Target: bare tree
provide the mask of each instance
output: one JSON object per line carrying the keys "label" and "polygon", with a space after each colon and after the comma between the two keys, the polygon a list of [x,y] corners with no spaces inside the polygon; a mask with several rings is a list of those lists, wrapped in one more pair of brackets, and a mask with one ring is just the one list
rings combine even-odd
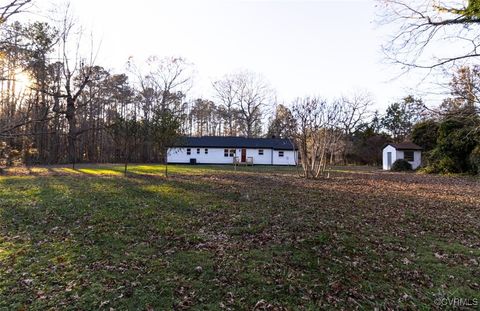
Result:
{"label": "bare tree", "polygon": [[291,110],[282,104],[280,104],[275,107],[275,111],[269,122],[267,134],[268,137],[288,138],[292,138],[294,131],[295,133],[296,124],[292,114]]}
{"label": "bare tree", "polygon": [[305,178],[318,178],[322,176],[327,172],[328,158],[328,153],[332,150],[332,146],[341,132],[339,128],[339,103],[335,102],[329,103],[323,99],[306,97],[302,99],[296,99],[293,104],[292,112],[297,124],[297,131],[295,135],[296,144],[299,149],[301,162]]}
{"label": "bare tree", "polygon": [[147,59],[146,65],[150,68],[147,74],[146,78],[150,84],[158,90],[160,95],[158,104],[164,106],[171,103],[172,96],[176,96],[176,94],[180,94],[185,95],[192,87],[194,74],[193,69],[193,65],[183,58],[179,57],[172,57],[160,58],[156,56],[152,56]]}
{"label": "bare tree", "polygon": [[182,99],[191,88],[193,83],[193,65],[183,58],[177,57],[170,57],[160,58],[156,56],[150,56],[145,63],[149,69],[145,69],[137,65],[133,58],[130,58],[127,65],[129,71],[133,76],[137,88],[143,98],[144,104],[145,118],[148,119],[152,111],[155,107],[168,108],[174,108],[170,105],[178,104],[177,98],[181,97]]}
{"label": "bare tree", "polygon": [[[340,100],[340,117],[339,115],[340,126],[344,134],[339,137],[338,144],[343,137],[343,143],[340,149],[342,150],[342,157],[345,164],[347,163],[346,155],[347,153],[349,140],[357,127],[368,117],[369,109],[373,105],[373,100],[371,94],[365,91],[357,91],[348,96],[343,96]],[[333,159],[334,152],[331,152],[331,158]]]}
{"label": "bare tree", "polygon": [[129,59],[129,71],[133,74],[136,81],[136,87],[139,95],[138,99],[143,103],[143,122],[149,125],[145,127],[144,160],[151,159],[153,151],[157,148],[157,153],[166,164],[167,148],[176,142],[180,133],[182,122],[187,119],[185,98],[186,94],[191,88],[193,81],[193,65],[183,58],[174,57],[160,58],[153,56],[148,58],[146,62],[149,70],[143,70],[134,63],[133,59]]}
{"label": "bare tree", "polygon": [[195,134],[199,136],[208,135],[216,135],[218,128],[219,123],[217,109],[216,105],[212,101],[204,99],[198,98],[194,102],[190,112],[189,113],[189,119],[192,120],[192,127],[195,127],[190,132]]}
{"label": "bare tree", "polygon": [[438,111],[433,111],[435,115],[437,115],[444,119],[455,119],[464,121],[467,120],[473,124],[475,124],[474,131],[476,134],[480,133],[480,66],[465,67],[460,67],[452,76],[449,86],[451,97],[444,99],[443,103],[440,106]]}
{"label": "bare tree", "polygon": [[239,113],[239,117],[241,122],[243,134],[248,137],[258,136],[261,131],[261,120],[263,116],[263,109],[272,101],[273,95],[273,91],[265,79],[260,75],[246,71],[241,72],[225,76],[222,80],[214,82],[213,85],[218,97],[229,112],[228,119],[229,130],[231,134],[235,112],[235,108]]}
{"label": "bare tree", "polygon": [[[47,23],[22,24],[18,22],[3,24],[0,30],[0,41],[2,52],[0,63],[0,97],[0,165],[7,163],[51,163],[87,161],[94,162],[142,161],[149,162],[161,160],[166,145],[182,133],[182,124],[186,116],[185,99],[192,82],[191,67],[181,58],[161,59],[154,57],[148,59],[146,68],[137,79],[135,92],[126,75],[115,75],[101,67],[92,65],[95,59],[83,37],[81,27],[61,8],[61,16],[52,17],[52,23],[57,21],[56,28]],[[203,131],[215,133],[219,126],[219,117],[208,115],[201,108],[198,113]],[[213,103],[207,102],[209,109],[215,110]],[[149,146],[146,154],[142,146]],[[14,0],[12,5],[20,3]]]}
{"label": "bare tree", "polygon": [[235,106],[237,94],[238,90],[237,90],[235,82],[235,78],[231,75],[226,75],[220,80],[213,82],[212,85],[217,97],[222,104],[219,108],[219,112],[221,113],[223,119],[225,119],[226,127],[225,133],[230,136],[234,135],[236,131],[234,129],[236,110]]}
{"label": "bare tree", "polygon": [[[64,115],[68,123],[67,144],[67,149],[70,161],[74,168],[77,161],[77,156],[76,143],[78,135],[82,134],[84,131],[78,131],[77,124],[77,111],[79,107],[78,99],[87,85],[91,80],[94,58],[92,53],[88,60],[84,58],[80,57],[80,45],[82,41],[82,29],[77,26],[70,13],[68,4],[59,27],[60,31],[60,36],[58,52],[60,56],[62,73],[61,80],[61,86],[54,92],[49,92],[56,100],[53,109],[54,112]],[[64,100],[65,106],[60,102]]]}
{"label": "bare tree", "polygon": [[244,134],[248,137],[258,136],[261,131],[261,126],[260,122],[263,115],[263,110],[273,98],[273,92],[269,85],[263,77],[257,74],[250,72],[243,72],[236,75],[237,95],[237,103],[244,126]]}
{"label": "bare tree", "polygon": [[378,0],[383,8],[381,23],[395,26],[398,30],[383,48],[387,57],[395,63],[403,65],[404,69],[415,68],[433,69],[447,65],[456,65],[470,59],[480,56],[479,48],[480,44],[480,5],[478,0],[462,1],[403,0]]}

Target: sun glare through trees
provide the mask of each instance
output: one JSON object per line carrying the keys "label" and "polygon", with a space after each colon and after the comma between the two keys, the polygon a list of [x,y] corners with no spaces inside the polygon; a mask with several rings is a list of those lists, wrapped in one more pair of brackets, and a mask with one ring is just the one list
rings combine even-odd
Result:
{"label": "sun glare through trees", "polygon": [[141,1],[87,0],[0,0],[0,310],[249,310],[260,311],[313,310],[479,310],[480,299],[480,1],[380,0],[338,1],[188,0]]}

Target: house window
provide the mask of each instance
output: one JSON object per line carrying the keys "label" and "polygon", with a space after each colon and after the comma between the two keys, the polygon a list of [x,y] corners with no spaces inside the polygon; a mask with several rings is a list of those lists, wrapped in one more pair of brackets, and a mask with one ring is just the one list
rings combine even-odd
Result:
{"label": "house window", "polygon": [[206,147],[204,150],[205,155],[206,154],[208,154],[208,149]]}
{"label": "house window", "polygon": [[406,161],[413,162],[414,160],[414,151],[404,151],[404,158]]}
{"label": "house window", "polygon": [[284,157],[284,151],[279,151],[278,154],[279,157]]}
{"label": "house window", "polygon": [[236,149],[224,149],[224,157],[234,157],[236,154]]}
{"label": "house window", "polygon": [[187,148],[187,155],[191,155],[191,149],[189,148]]}
{"label": "house window", "polygon": [[259,149],[258,152],[259,155],[264,155],[264,150],[263,149]]}
{"label": "house window", "polygon": [[197,154],[200,154],[200,148],[197,148]]}

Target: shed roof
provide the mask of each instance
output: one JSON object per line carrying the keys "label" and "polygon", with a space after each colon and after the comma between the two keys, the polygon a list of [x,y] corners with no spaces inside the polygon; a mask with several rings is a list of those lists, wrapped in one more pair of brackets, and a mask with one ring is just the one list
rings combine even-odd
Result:
{"label": "shed roof", "polygon": [[389,145],[393,147],[398,150],[423,150],[423,148],[411,142],[404,142],[400,143],[389,143],[384,146],[384,148]]}
{"label": "shed roof", "polygon": [[201,137],[181,137],[176,145],[178,147],[189,147],[232,148],[260,148],[282,150],[291,150],[294,148],[294,144],[289,139],[269,138],[252,138],[228,136],[205,136]]}

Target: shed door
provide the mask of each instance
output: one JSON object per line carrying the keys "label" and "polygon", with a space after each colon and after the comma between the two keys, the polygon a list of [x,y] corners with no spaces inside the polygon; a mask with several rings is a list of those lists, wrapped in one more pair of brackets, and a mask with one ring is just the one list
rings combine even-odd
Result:
{"label": "shed door", "polygon": [[246,150],[244,147],[241,151],[241,162],[246,162]]}
{"label": "shed door", "polygon": [[392,152],[387,152],[387,168],[390,169],[392,164]]}

